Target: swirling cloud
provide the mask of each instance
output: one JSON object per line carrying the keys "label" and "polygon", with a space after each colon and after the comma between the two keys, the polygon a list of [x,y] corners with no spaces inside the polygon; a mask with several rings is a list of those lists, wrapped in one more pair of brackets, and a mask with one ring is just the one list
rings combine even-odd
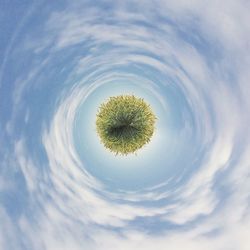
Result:
{"label": "swirling cloud", "polygon": [[[15,6],[17,13],[24,18],[15,29],[9,18],[12,12],[12,3],[3,6],[0,17],[4,21],[1,30],[8,29],[13,33],[0,43],[0,51],[3,56],[0,72],[0,157],[1,161],[0,178],[0,249],[45,249],[86,250],[113,249],[160,249],[217,249],[248,250],[250,245],[248,234],[250,227],[249,209],[250,205],[249,132],[249,74],[250,58],[247,52],[250,44],[249,3],[245,1],[166,1],[159,0],[138,2],[129,1],[78,1],[74,2],[66,1],[60,5],[54,3],[45,7],[40,3],[29,7],[25,5]],[[99,105],[108,98],[120,94],[132,94],[144,98],[152,107],[157,117],[156,131],[151,142],[135,155],[115,156],[102,146],[95,130],[95,119]]]}

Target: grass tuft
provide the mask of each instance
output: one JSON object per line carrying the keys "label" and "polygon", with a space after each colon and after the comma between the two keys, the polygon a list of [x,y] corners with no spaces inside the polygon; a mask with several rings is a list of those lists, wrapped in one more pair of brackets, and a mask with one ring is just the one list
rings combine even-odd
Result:
{"label": "grass tuft", "polygon": [[141,98],[138,98],[132,95],[122,95],[114,97],[110,97],[108,101],[100,106],[97,114],[96,123],[96,129],[101,141],[107,149],[116,154],[126,155],[130,153],[135,153],[139,149],[143,147],[147,143],[149,143],[152,136],[154,132],[155,126],[156,117],[152,111],[151,107]]}

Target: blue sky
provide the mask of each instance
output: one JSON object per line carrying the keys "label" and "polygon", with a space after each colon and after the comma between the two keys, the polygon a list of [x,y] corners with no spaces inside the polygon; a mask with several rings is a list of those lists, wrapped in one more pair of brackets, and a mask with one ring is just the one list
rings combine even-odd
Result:
{"label": "blue sky", "polygon": [[[248,53],[250,37],[249,3],[243,0],[213,1],[206,2],[201,0],[183,1],[156,0],[139,2],[134,0],[118,1],[64,1],[59,3],[48,1],[0,1],[0,8],[0,246],[0,250],[56,250],[100,250],[168,249],[207,250],[249,250],[250,215],[249,157],[250,153],[249,132],[250,57]],[[102,146],[95,129],[95,118],[99,105],[110,97],[121,94],[131,94],[144,98],[151,106],[157,116],[156,130],[150,143],[133,155],[115,156]]]}

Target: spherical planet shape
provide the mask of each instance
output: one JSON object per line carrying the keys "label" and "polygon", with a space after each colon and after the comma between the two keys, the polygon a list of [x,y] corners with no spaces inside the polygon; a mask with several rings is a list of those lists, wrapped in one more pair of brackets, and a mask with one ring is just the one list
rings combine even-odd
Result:
{"label": "spherical planet shape", "polygon": [[139,98],[132,95],[118,95],[120,96],[110,97],[108,101],[100,105],[96,120],[96,129],[99,136],[101,142],[107,149],[116,154],[125,155],[132,153],[135,153],[138,149],[142,148],[145,144],[149,143],[155,129],[155,125],[156,117],[153,112],[149,104],[146,103],[143,98]]}

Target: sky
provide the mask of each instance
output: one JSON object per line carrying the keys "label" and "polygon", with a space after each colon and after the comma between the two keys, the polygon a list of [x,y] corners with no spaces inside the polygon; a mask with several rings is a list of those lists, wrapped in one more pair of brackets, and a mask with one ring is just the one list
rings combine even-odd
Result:
{"label": "sky", "polygon": [[[250,212],[250,98],[250,56],[248,52],[250,47],[250,2],[243,0],[188,0],[148,0],[140,1],[130,0],[62,1],[0,0],[0,229],[0,250],[155,250],[173,249],[178,250],[250,250]],[[152,108],[157,117],[155,132],[150,142],[135,154],[124,156],[117,156],[104,148],[96,132],[95,121],[99,106],[110,97],[128,93],[144,99]]]}

